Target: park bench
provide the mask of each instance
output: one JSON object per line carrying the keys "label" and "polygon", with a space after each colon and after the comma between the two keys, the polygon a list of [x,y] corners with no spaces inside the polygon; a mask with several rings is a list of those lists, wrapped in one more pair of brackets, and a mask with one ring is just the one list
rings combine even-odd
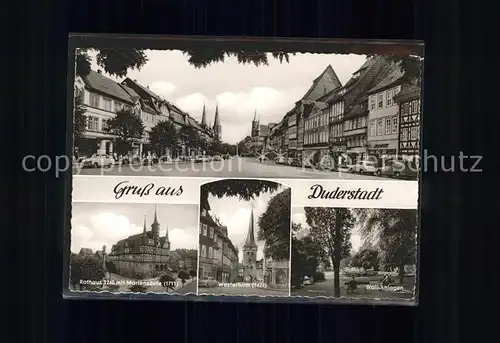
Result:
{"label": "park bench", "polygon": [[[371,283],[367,281],[355,281],[351,280],[345,282],[345,286],[346,288],[347,294],[352,293],[353,293],[357,290],[357,286],[360,285],[367,285]],[[366,287],[364,289],[366,294],[367,289],[366,288]]]}

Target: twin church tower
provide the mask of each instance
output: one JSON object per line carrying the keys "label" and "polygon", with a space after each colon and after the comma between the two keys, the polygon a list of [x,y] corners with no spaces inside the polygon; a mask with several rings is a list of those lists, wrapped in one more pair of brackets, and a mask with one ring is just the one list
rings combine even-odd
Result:
{"label": "twin church tower", "polygon": [[219,116],[218,103],[216,105],[214,123],[212,127],[210,123],[207,124],[206,111],[206,106],[204,103],[203,107],[201,125],[206,128],[211,129],[212,129],[214,133],[214,137],[218,140],[222,139],[221,138],[221,125]]}

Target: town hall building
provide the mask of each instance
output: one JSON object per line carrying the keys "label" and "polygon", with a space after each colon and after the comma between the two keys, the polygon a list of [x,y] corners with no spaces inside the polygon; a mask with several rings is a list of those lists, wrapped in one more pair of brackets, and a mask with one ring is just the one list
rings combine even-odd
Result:
{"label": "town hall building", "polygon": [[144,222],[143,232],[118,241],[112,248],[108,258],[113,262],[118,275],[139,279],[154,277],[169,271],[172,263],[171,258],[170,243],[167,228],[164,236],[160,236],[160,225],[157,219],[157,212],[155,207],[155,213],[153,222],[151,225],[151,230],[147,230],[145,217]]}

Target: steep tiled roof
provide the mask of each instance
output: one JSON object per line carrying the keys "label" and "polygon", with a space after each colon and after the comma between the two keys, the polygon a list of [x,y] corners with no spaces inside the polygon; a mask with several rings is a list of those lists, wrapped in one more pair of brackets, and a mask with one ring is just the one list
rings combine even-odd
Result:
{"label": "steep tiled roof", "polygon": [[81,248],[80,252],[78,253],[81,255],[92,255],[93,253],[92,249],[88,248]]}
{"label": "steep tiled roof", "polygon": [[140,84],[136,81],[129,78],[127,78],[122,82],[126,84],[130,84],[134,85],[144,92],[146,93],[153,98],[154,98],[161,101],[163,100],[160,96],[151,91],[149,88],[144,86]]}
{"label": "steep tiled roof", "polygon": [[174,122],[178,124],[184,125],[185,123],[183,115],[176,111],[171,111],[170,114],[171,117]]}
{"label": "steep tiled roof", "polygon": [[416,84],[404,84],[402,87],[401,91],[395,96],[394,95],[394,100],[397,102],[401,102],[406,101],[417,98],[420,96],[421,88]]}
{"label": "steep tiled roof", "polygon": [[367,94],[372,94],[380,90],[382,90],[386,88],[391,86],[398,81],[404,76],[404,72],[398,67],[399,68],[394,68],[394,70],[377,84],[377,85],[368,91]]}
{"label": "steep tiled roof", "polygon": [[[316,100],[321,96],[315,96],[314,99],[309,99],[313,93],[317,90],[318,85],[323,78],[328,75],[332,78],[333,88],[337,88],[342,85],[331,65],[328,65],[325,69],[317,78],[313,80],[313,84],[312,85],[305,94],[302,98],[304,100]],[[323,96],[324,94],[320,95]]]}
{"label": "steep tiled roof", "polygon": [[120,85],[111,79],[97,72],[91,70],[87,76],[83,78],[85,85],[90,89],[109,96],[123,101],[129,103],[133,103],[134,101],[129,93],[123,89]]}
{"label": "steep tiled roof", "polygon": [[119,84],[130,96],[133,102],[137,101],[140,97],[133,89],[124,84]]}

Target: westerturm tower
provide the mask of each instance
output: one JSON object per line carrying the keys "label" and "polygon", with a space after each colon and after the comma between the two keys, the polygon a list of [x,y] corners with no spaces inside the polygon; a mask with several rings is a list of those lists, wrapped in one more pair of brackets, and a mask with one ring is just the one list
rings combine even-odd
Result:
{"label": "westerturm tower", "polygon": [[243,247],[243,264],[245,267],[245,277],[250,276],[254,280],[256,276],[256,263],[258,247],[255,241],[254,230],[254,220],[253,205],[252,205],[249,223],[248,231],[245,243]]}
{"label": "westerturm tower", "polygon": [[219,116],[218,103],[217,103],[215,111],[215,115],[213,128],[214,134],[216,139],[220,140],[221,138],[221,126]]}
{"label": "westerturm tower", "polygon": [[257,112],[255,110],[254,115],[254,117],[252,121],[251,137],[258,137],[260,134],[260,127],[259,120],[257,116]]}

